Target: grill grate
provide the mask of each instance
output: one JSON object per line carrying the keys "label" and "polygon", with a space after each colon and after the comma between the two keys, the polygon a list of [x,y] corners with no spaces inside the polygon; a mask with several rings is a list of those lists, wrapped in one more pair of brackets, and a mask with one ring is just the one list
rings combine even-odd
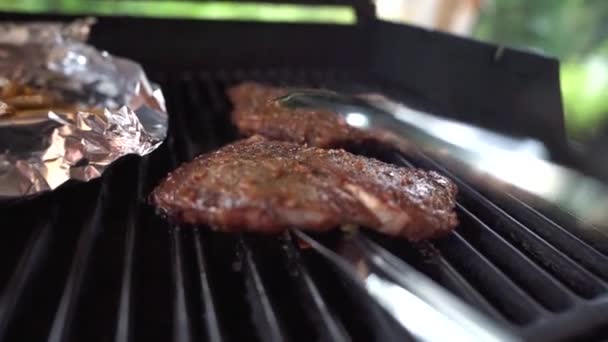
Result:
{"label": "grill grate", "polygon": [[[286,68],[266,70],[243,70],[187,73],[179,75],[157,74],[154,78],[162,83],[172,115],[168,141],[150,156],[140,159],[128,156],[107,171],[102,180],[68,187],[28,202],[3,206],[0,210],[4,228],[0,233],[0,340],[94,341],[99,340],[127,341],[262,340],[268,341],[353,340],[406,340],[410,338],[379,306],[311,249],[301,248],[289,234],[277,237],[221,234],[193,227],[170,227],[144,203],[147,194],[166,172],[197,154],[230,142],[236,135],[227,118],[230,106],[224,94],[224,88],[241,80],[257,80],[282,85],[301,85],[351,91],[380,91],[398,99],[399,90],[354,73]],[[367,236],[388,251],[425,274],[478,309],[531,340],[582,336],[608,324],[608,319],[603,313],[608,307],[607,238],[556,209],[527,204],[512,195],[474,188],[426,156],[406,156],[385,152],[378,157],[397,163],[439,170],[455,179],[461,189],[458,210],[461,223],[456,233],[434,241],[414,244],[366,232]],[[335,236],[331,234],[323,238],[331,241]]]}

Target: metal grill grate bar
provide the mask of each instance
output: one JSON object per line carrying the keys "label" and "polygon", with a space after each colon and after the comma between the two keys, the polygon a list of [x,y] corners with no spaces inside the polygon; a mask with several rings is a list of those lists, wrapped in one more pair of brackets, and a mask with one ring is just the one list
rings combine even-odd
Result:
{"label": "metal grill grate bar", "polygon": [[99,192],[93,211],[89,216],[89,220],[85,224],[78,241],[69,274],[51,328],[48,339],[49,342],[62,342],[70,339],[71,326],[78,301],[88,268],[89,261],[93,253],[96,241],[101,232],[101,219],[105,202],[108,197],[106,183],[104,183]]}
{"label": "metal grill grate bar", "polygon": [[543,269],[534,263],[526,256],[514,247],[468,211],[465,207],[459,206],[461,224],[459,232],[485,256],[527,292],[543,305],[550,310],[557,311],[564,310],[572,306],[578,299],[574,297],[570,290],[557,281]]}
{"label": "metal grill grate bar", "polygon": [[531,259],[548,271],[551,275],[565,284],[577,294],[585,298],[592,298],[606,292],[606,287],[603,281],[586,269],[581,266],[555,247],[518,221],[459,178],[426,156],[419,156],[424,159],[417,160],[423,167],[438,170],[449,176],[459,185],[461,204],[484,222],[491,222],[490,228],[499,234]]}
{"label": "metal grill grate bar", "polygon": [[121,282],[119,303],[116,327],[116,332],[114,338],[115,342],[127,342],[132,340],[133,333],[132,328],[133,322],[132,318],[133,310],[133,300],[132,296],[133,286],[133,278],[135,263],[137,233],[137,229],[141,212],[140,204],[141,199],[145,198],[144,182],[146,178],[149,159],[146,157],[139,160],[137,167],[138,172],[135,191],[136,195],[129,203],[129,208],[126,223],[126,234],[123,259],[124,261]]}
{"label": "metal grill grate bar", "polygon": [[239,246],[242,252],[242,256],[244,261],[244,270],[246,278],[246,288],[248,292],[247,297],[253,311],[253,319],[256,324],[260,338],[264,341],[285,341],[286,339],[281,327],[273,306],[270,301],[268,292],[262,281],[258,268],[257,263],[254,259],[253,253],[248,245],[245,238],[241,236]]}
{"label": "metal grill grate bar", "polygon": [[[217,147],[221,140],[219,136],[219,132],[213,128],[227,125],[219,125],[214,122],[217,116],[211,115],[199,115],[197,121],[193,122],[193,127],[204,129],[205,135],[204,143],[205,141],[207,143],[203,145],[197,150],[200,151],[207,150],[213,147]],[[202,96],[205,93],[200,90],[200,85],[199,80],[193,80],[188,73],[188,77],[184,78],[184,83],[182,84],[185,94],[185,99],[188,108],[205,109]],[[214,145],[216,146],[209,146]]]}
{"label": "metal grill grate bar", "polygon": [[294,235],[299,239],[310,245],[314,256],[309,254],[310,260],[314,260],[314,270],[311,266],[311,271],[315,271],[315,278],[318,282],[322,282],[327,287],[327,283],[340,284],[337,288],[331,289],[340,292],[328,292],[325,296],[326,300],[335,304],[336,297],[345,297],[346,302],[334,307],[347,312],[340,312],[342,318],[346,321],[354,318],[358,320],[349,322],[345,326],[349,329],[350,335],[362,340],[397,341],[415,341],[410,332],[404,329],[403,325],[385,311],[377,301],[371,297],[363,282],[346,260],[335,254],[332,241],[324,241],[320,239],[314,239],[305,232],[298,230],[293,230]]}
{"label": "metal grill grate bar", "polygon": [[194,239],[199,277],[201,287],[203,306],[203,322],[206,329],[207,336],[209,341],[218,342],[223,340],[220,328],[218,315],[215,308],[215,304],[208,273],[208,268],[204,249],[204,245],[201,233],[197,227],[194,234],[195,236],[195,241]]}
{"label": "metal grill grate bar", "polygon": [[605,326],[605,313],[608,308],[608,297],[602,297],[593,301],[595,305],[581,305],[571,310],[557,314],[548,319],[540,321],[535,324],[522,329],[522,335],[526,340],[533,341],[543,340],[556,341],[568,340],[569,337],[580,337],[575,340],[586,340],[593,341],[594,339],[590,338],[586,339],[587,335],[593,334],[594,330]]}
{"label": "metal grill grate bar", "polygon": [[[184,121],[187,116],[187,113],[184,101],[185,97],[183,92],[182,83],[170,78],[169,82],[165,83],[168,95],[171,100],[168,104],[173,114],[170,124],[171,135],[173,139],[168,146],[171,153],[173,168],[186,161],[191,159],[199,151],[195,145],[196,139],[196,135],[192,134],[191,129],[195,124],[187,125]],[[194,115],[195,118],[202,115]]]}
{"label": "metal grill grate bar", "polygon": [[136,245],[136,224],[130,216],[127,223],[127,234],[125,242],[124,261],[121,290],[119,302],[119,309],[117,317],[117,324],[115,338],[115,342],[127,342],[131,340],[132,333],[131,330],[132,322],[131,318],[132,312],[132,296],[131,296],[134,268],[134,257]]}
{"label": "metal grill grate bar", "polygon": [[591,246],[608,257],[608,232],[590,224],[585,222],[577,217],[554,204],[549,203],[535,198],[529,198],[524,205],[528,206],[530,210],[561,227],[567,227],[569,231]]}
{"label": "metal grill grate bar", "polygon": [[[193,338],[189,313],[187,309],[187,292],[185,288],[183,258],[181,237],[177,229],[170,227],[163,219],[159,218],[149,206],[141,205],[147,201],[147,195],[155,185],[157,181],[185,158],[177,153],[179,144],[188,144],[186,140],[176,140],[181,136],[175,124],[176,115],[171,115],[167,140],[159,149],[143,159],[138,179],[137,199],[139,212],[137,216],[133,255],[131,289],[124,300],[130,312],[119,310],[120,314],[129,315],[118,318],[132,320],[128,333],[132,340],[160,340],[165,341],[174,340],[178,341],[189,340]],[[167,104],[171,109],[180,102],[161,73],[156,76],[166,94]],[[123,277],[122,290],[129,286]],[[150,303],[154,303],[154,310],[149,309]],[[166,317],[169,312],[172,316]],[[190,329],[181,330],[185,327]],[[187,323],[183,324],[184,319]]]}
{"label": "metal grill grate bar", "polygon": [[[380,269],[390,278],[401,286],[425,301],[429,305],[433,307],[451,320],[457,322],[471,334],[476,335],[475,339],[485,340],[494,339],[500,341],[514,339],[510,331],[514,326],[510,324],[497,324],[466,306],[432,283],[421,274],[417,273],[411,266],[396,257],[380,245],[364,237],[359,236],[358,241],[354,243],[367,252],[371,264]],[[472,339],[472,336],[459,336],[458,338]]]}
{"label": "metal grill grate bar", "polygon": [[[497,222],[492,225],[492,229],[509,241],[537,263],[542,266],[556,278],[563,282],[579,295],[585,298],[592,298],[606,292],[605,284],[598,278],[586,269],[582,267],[557,248],[546,241],[490,202],[486,201],[483,202],[478,202],[484,210],[476,210],[476,215],[486,222]],[[469,202],[467,207],[472,209],[476,207]]]}
{"label": "metal grill grate bar", "polygon": [[[187,299],[186,280],[185,270],[186,258],[182,240],[184,238],[182,227],[176,226],[171,228],[171,248],[173,284],[173,340],[179,342],[188,342],[193,340],[192,318],[190,316]],[[183,93],[183,83],[174,81],[169,83],[173,100],[170,104],[175,114],[172,123],[174,124],[172,128],[175,133],[175,137],[180,137],[180,140],[174,140],[170,146],[170,151],[174,153],[174,163],[171,168],[175,168],[181,163],[193,158],[197,148],[194,139],[191,138],[184,122],[185,109],[183,99],[180,100],[175,92]],[[178,132],[182,132],[181,136]],[[189,227],[183,229],[191,229]]]}
{"label": "metal grill grate bar", "polygon": [[[461,205],[457,203],[460,223],[458,231],[469,243],[476,242],[475,247],[486,257],[490,257],[492,263],[500,269],[504,275],[513,280],[536,300],[551,310],[561,310],[569,308],[575,300],[570,291],[564,287],[546,272],[493,231],[489,227]],[[412,168],[413,164],[398,153],[394,159]],[[500,299],[500,295],[494,298]]]}
{"label": "metal grill grate bar", "polygon": [[290,234],[285,234],[285,252],[287,257],[296,269],[296,276],[299,283],[306,293],[305,301],[310,302],[313,309],[311,308],[312,313],[318,326],[322,328],[321,339],[331,341],[346,342],[352,340],[342,325],[330,310],[311,276],[308,271],[306,266],[300,255],[299,249],[295,246],[292,238]]}
{"label": "metal grill grate bar", "polygon": [[[506,198],[501,198],[497,195],[493,196],[488,193],[487,196],[525,225],[577,262],[605,280],[608,280],[608,256],[604,255],[568,230],[545,217],[529,206],[520,200],[509,194]],[[596,247],[608,243],[608,238],[600,238],[596,236]],[[569,229],[575,229],[575,227],[569,227]]]}
{"label": "metal grill grate bar", "polygon": [[539,318],[545,311],[536,301],[523,291],[511,280],[457,233],[454,233],[445,238],[437,240],[435,244],[445,257],[452,261],[454,265],[466,278],[475,283],[481,292],[510,320],[518,324],[528,324]]}
{"label": "metal grill grate bar", "polygon": [[172,258],[173,294],[173,341],[180,342],[188,342],[193,340],[191,324],[191,319],[188,311],[187,302],[187,296],[185,286],[184,263],[184,253],[182,247],[182,233],[180,227],[173,227],[170,233],[172,252],[171,254]]}
{"label": "metal grill grate bar", "polygon": [[459,273],[449,260],[447,260],[431,242],[424,242],[413,244],[378,235],[379,234],[371,234],[371,238],[382,246],[408,264],[413,264],[417,269],[445,287],[453,293],[464,299],[464,300],[496,320],[505,323],[507,322],[503,315],[498,311],[488,301],[463,275]]}
{"label": "metal grill grate bar", "polygon": [[139,341],[171,341],[173,329],[172,314],[174,310],[172,298],[174,287],[173,280],[169,234],[169,228],[150,211],[141,222],[137,233],[138,237],[136,244],[133,269],[133,289],[131,293],[132,301],[133,322],[132,329],[132,340]]}
{"label": "metal grill grate bar", "polygon": [[[13,273],[0,297],[0,340],[4,340],[10,323],[14,318],[14,316],[20,302],[26,294],[26,291],[36,272],[42,267],[43,261],[47,254],[50,242],[51,228],[49,223],[45,223],[36,229],[25,247],[21,257]],[[48,221],[53,222],[53,216]]]}

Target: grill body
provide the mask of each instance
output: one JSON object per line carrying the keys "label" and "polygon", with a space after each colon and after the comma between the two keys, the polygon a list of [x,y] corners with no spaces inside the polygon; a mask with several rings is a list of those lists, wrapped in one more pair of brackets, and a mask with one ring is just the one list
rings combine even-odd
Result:
{"label": "grill body", "polygon": [[[92,44],[141,61],[153,79],[164,88],[171,116],[169,138],[158,150],[145,158],[125,157],[112,166],[101,179],[84,184],[67,184],[54,192],[24,201],[4,202],[0,208],[0,340],[98,341],[289,340],[407,340],[412,337],[367,295],[312,249],[306,248],[288,236],[271,237],[214,233],[202,227],[170,226],[146,204],[146,195],[169,170],[203,152],[210,151],[237,138],[229,119],[230,106],[224,93],[226,87],[247,79],[279,85],[321,87],[348,92],[376,91],[415,106],[516,135],[532,136],[552,147],[556,158],[562,158],[563,132],[556,61],[510,50],[497,57],[495,47],[426,31],[373,21],[354,27],[148,20],[129,18],[104,18],[93,32]],[[566,213],[467,183],[466,176],[453,174],[430,158],[371,150],[362,152],[395,163],[435,169],[452,177],[460,187],[458,213],[461,223],[454,235],[417,245],[368,233],[380,246],[528,341],[606,337],[608,298],[608,240],[586,235],[584,226]],[[338,233],[320,237],[330,246]],[[35,18],[7,15],[16,21]]]}

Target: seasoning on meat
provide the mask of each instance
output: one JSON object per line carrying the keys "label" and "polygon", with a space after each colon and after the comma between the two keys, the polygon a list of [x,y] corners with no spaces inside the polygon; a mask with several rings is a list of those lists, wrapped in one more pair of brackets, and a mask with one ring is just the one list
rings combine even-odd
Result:
{"label": "seasoning on meat", "polygon": [[270,139],[303,143],[313,146],[327,148],[344,147],[348,144],[354,142],[376,141],[380,140],[378,134],[362,131],[347,124],[343,117],[331,111],[300,108],[296,109],[284,107],[275,99],[288,94],[289,90],[267,86],[253,82],[246,82],[229,89],[228,94],[233,105],[232,120],[240,133],[245,136],[258,134]]}
{"label": "seasoning on meat", "polygon": [[152,193],[151,200],[162,211],[173,220],[190,224],[206,224],[220,231],[247,231],[265,233],[275,233],[293,227],[314,231],[327,231],[344,224],[354,224],[364,226],[392,236],[401,236],[413,241],[439,236],[450,232],[458,222],[454,212],[456,187],[452,182],[436,173],[387,164],[374,159],[354,155],[343,150],[331,150],[303,146],[288,142],[270,141],[258,135],[226,146],[214,152],[200,156],[172,172]]}

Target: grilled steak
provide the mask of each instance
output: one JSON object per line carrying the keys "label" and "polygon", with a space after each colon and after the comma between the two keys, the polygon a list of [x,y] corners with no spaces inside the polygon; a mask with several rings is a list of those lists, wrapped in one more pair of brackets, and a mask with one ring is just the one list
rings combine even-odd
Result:
{"label": "grilled steak", "polygon": [[303,143],[313,146],[327,148],[343,147],[353,142],[358,143],[378,140],[378,134],[371,134],[349,126],[341,116],[331,111],[307,109],[291,109],[280,105],[275,99],[288,94],[288,89],[271,87],[253,82],[246,82],[229,89],[228,94],[233,105],[232,120],[240,133],[245,136],[260,134],[270,139]]}
{"label": "grilled steak", "polygon": [[270,141],[259,135],[226,146],[214,152],[200,156],[172,172],[152,193],[151,201],[167,215],[174,220],[191,224],[206,224],[221,231],[247,231],[274,233],[292,227],[316,231],[326,231],[344,224],[362,225],[394,236],[401,236],[414,241],[442,235],[452,230],[457,222],[454,211],[456,188],[453,183],[436,173],[396,166],[368,158],[354,155],[342,150],[328,150],[286,142]]}

